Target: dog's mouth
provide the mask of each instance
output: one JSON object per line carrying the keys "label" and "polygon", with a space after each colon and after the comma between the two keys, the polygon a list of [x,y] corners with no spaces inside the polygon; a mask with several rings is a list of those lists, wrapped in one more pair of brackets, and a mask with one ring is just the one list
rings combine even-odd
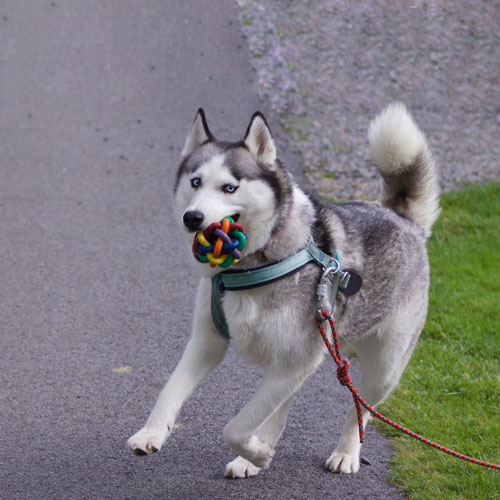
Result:
{"label": "dog's mouth", "polygon": [[238,262],[242,258],[240,253],[245,247],[247,241],[247,237],[241,224],[236,223],[240,217],[240,213],[235,213],[230,216],[226,216],[220,223],[212,223],[203,231],[197,231],[193,240],[192,251],[196,259],[203,263],[209,263],[212,268],[217,265],[226,268],[233,264]]}
{"label": "dog's mouth", "polygon": [[[194,228],[186,227],[187,231],[190,233],[194,233],[196,239],[196,234],[199,232],[204,232],[210,224],[206,223],[207,224],[203,224],[198,227]],[[235,213],[229,216],[235,223],[238,222],[238,221],[240,217],[240,213]]]}

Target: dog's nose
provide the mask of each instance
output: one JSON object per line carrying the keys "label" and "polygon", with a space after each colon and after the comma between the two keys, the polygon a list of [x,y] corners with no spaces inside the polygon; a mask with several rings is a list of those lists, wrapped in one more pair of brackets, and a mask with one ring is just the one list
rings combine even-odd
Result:
{"label": "dog's nose", "polygon": [[190,211],[186,212],[183,216],[183,220],[184,224],[189,230],[193,231],[197,230],[200,226],[204,219],[203,213],[195,210],[196,211]]}

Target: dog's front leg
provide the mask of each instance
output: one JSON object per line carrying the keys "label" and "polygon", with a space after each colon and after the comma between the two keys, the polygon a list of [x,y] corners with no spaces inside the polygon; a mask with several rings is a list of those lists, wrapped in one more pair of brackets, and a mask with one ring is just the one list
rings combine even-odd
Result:
{"label": "dog's front leg", "polygon": [[173,429],[176,417],[185,401],[204,379],[223,359],[228,347],[228,340],[221,335],[215,328],[207,304],[200,304],[197,310],[202,312],[197,314],[195,318],[193,334],[179,363],[161,392],[151,413],[144,427],[128,440],[128,447],[136,456],[148,455],[159,450]]}
{"label": "dog's front leg", "polygon": [[264,432],[260,437],[258,431],[279,408],[284,406],[301,386],[311,372],[306,370],[291,372],[271,371],[266,373],[259,387],[251,399],[243,408],[238,415],[227,424],[224,430],[224,438],[227,444],[241,456],[257,467],[262,468],[267,468],[274,455],[274,445],[281,432],[282,426],[277,433],[277,437],[268,440]]}
{"label": "dog's front leg", "polygon": [[[257,431],[257,435],[261,441],[269,443],[273,449],[281,435],[286,423],[288,412],[293,400],[293,395],[288,400],[267,419]],[[227,464],[225,473],[226,477],[235,478],[244,478],[254,476],[259,473],[261,469],[255,466],[243,457],[239,456]]]}

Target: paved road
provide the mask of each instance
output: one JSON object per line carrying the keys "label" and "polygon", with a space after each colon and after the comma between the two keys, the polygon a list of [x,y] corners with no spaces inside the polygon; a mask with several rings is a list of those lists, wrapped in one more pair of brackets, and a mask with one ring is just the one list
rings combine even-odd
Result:
{"label": "paved road", "polygon": [[[179,418],[179,427],[161,454],[139,460],[125,449],[125,439],[142,425],[164,381],[177,362],[190,331],[189,311],[196,278],[180,241],[171,212],[171,184],[185,135],[197,107],[203,104],[216,134],[232,139],[244,131],[252,111],[266,107],[260,102],[232,1],[195,2],[111,0],[57,1],[1,0],[0,5],[0,298],[0,417],[0,492],[7,499],[248,498],[400,498],[384,481],[389,445],[370,429],[364,454],[375,462],[355,477],[331,475],[321,467],[339,435],[344,408],[350,403],[347,393],[335,387],[333,366],[327,362],[297,398],[273,466],[255,479],[234,482],[223,478],[224,466],[234,455],[222,442],[221,429],[252,392],[259,375],[251,368],[241,365],[233,352],[189,402]],[[332,379],[332,388],[324,386],[325,377]]]}

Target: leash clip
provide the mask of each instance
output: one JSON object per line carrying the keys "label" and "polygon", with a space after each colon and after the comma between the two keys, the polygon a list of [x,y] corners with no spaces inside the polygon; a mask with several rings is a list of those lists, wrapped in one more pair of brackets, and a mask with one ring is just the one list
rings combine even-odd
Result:
{"label": "leash clip", "polygon": [[327,280],[330,280],[331,284],[330,303],[331,311],[332,315],[335,303],[335,298],[338,290],[339,282],[340,263],[336,259],[332,259],[330,263],[331,265],[325,268],[318,284],[316,292],[317,297],[316,308],[316,318],[320,321],[326,320],[322,313],[323,309],[323,302],[328,290],[328,285]]}

